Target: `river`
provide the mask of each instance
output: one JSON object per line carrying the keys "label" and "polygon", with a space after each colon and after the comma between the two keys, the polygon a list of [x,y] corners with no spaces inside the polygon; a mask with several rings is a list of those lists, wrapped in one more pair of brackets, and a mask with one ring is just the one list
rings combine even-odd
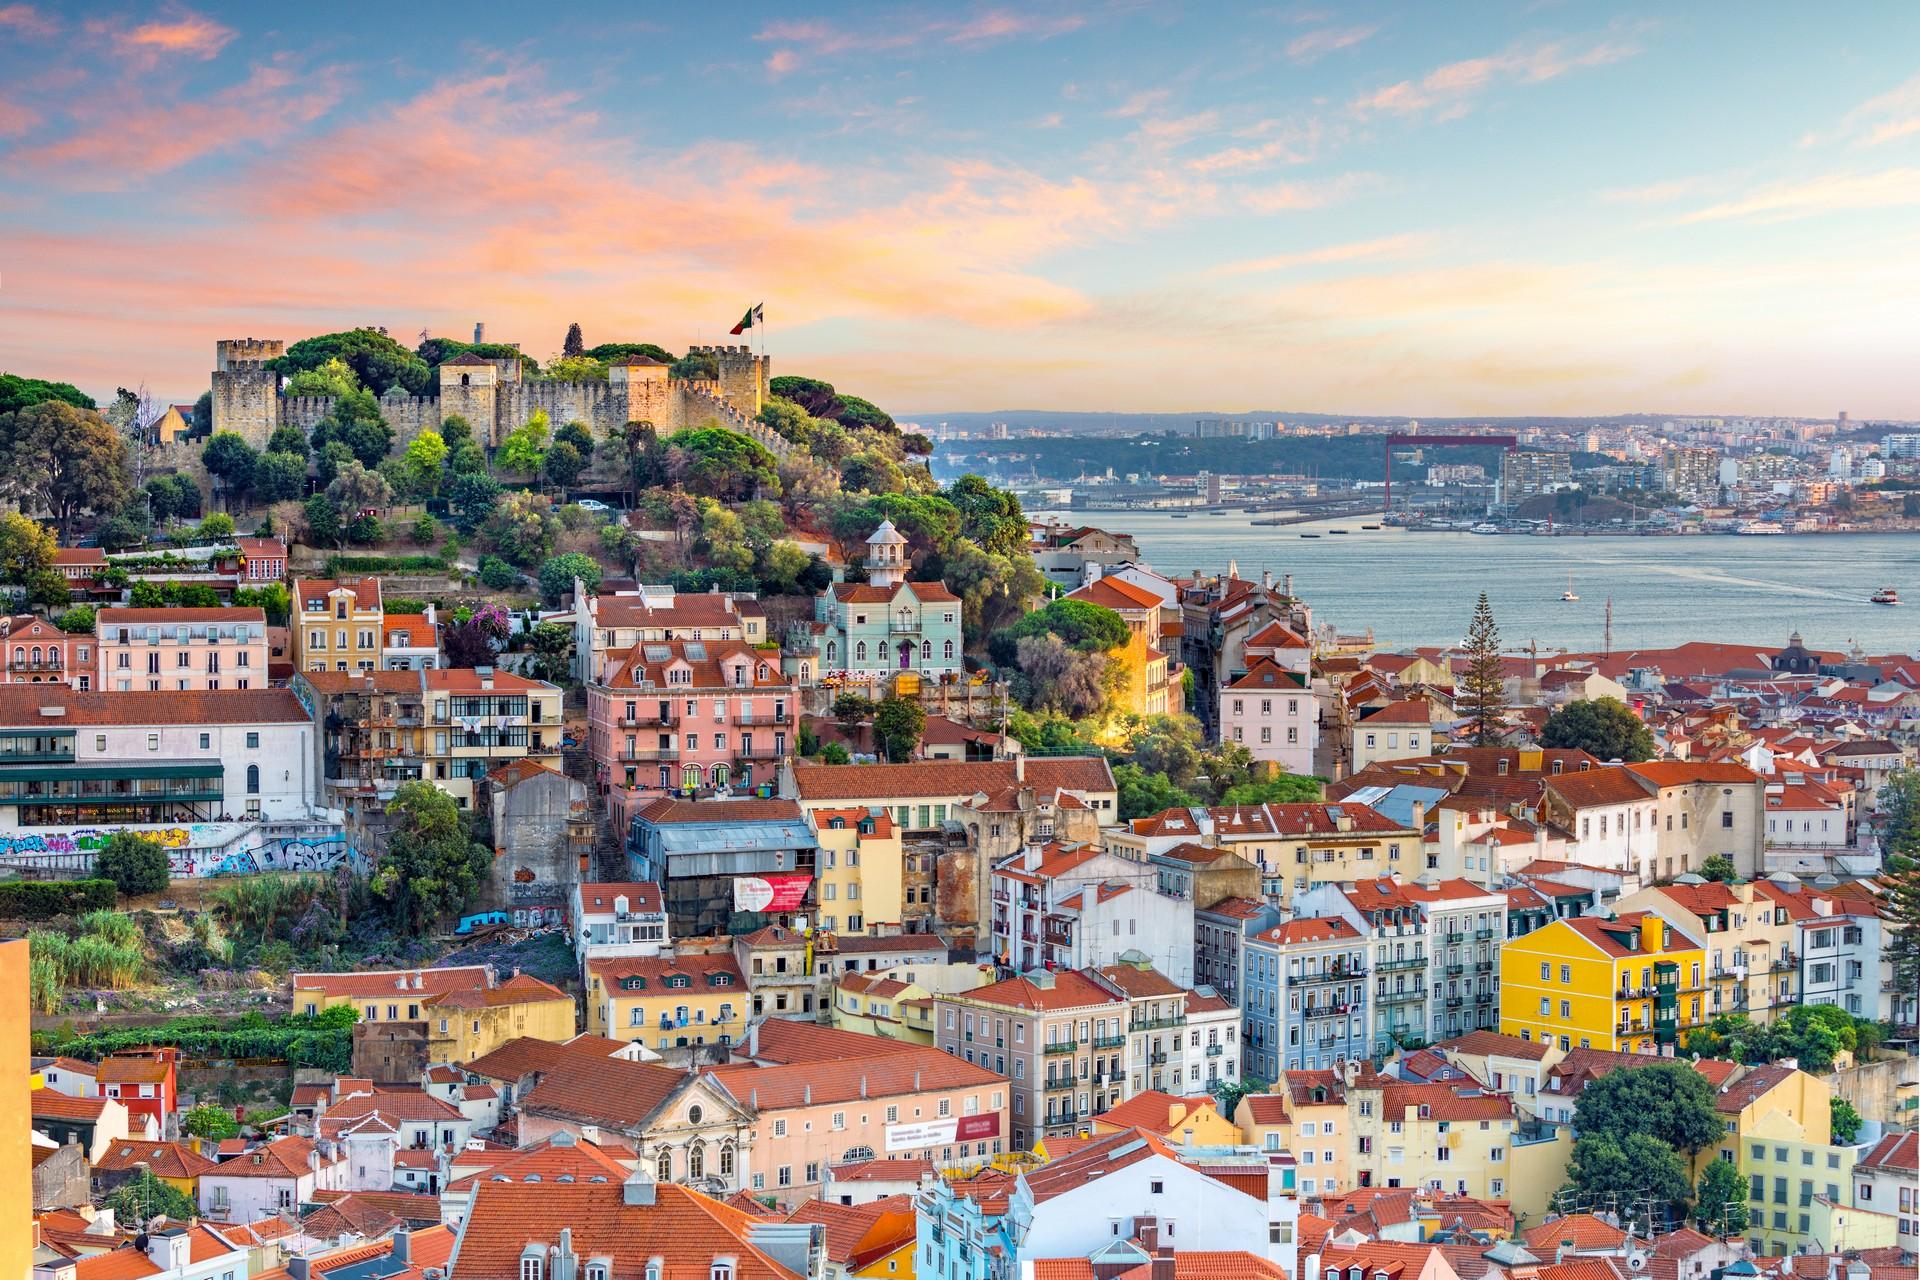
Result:
{"label": "river", "polygon": [[[1708,641],[1780,646],[1797,629],[1811,648],[1844,649],[1856,641],[1870,654],[1920,650],[1920,535],[1868,534],[1534,537],[1362,530],[1360,518],[1257,528],[1247,513],[1175,515],[1140,511],[1032,512],[1133,535],[1145,561],[1166,576],[1224,571],[1232,559],[1242,578],[1292,573],[1295,591],[1312,606],[1316,623],[1331,622],[1345,633],[1371,629],[1382,649],[1456,643],[1463,637],[1477,593],[1487,591],[1506,646],[1600,650],[1607,599],[1612,597],[1614,649]],[[1868,597],[1886,584],[1899,588],[1908,603],[1898,607],[1872,606]],[[1570,574],[1578,602],[1562,602]]]}

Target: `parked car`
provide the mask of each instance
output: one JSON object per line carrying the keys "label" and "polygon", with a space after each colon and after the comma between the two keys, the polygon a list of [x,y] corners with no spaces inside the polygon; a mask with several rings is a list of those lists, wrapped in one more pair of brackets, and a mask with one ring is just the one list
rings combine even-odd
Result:
{"label": "parked car", "polygon": [[595,512],[609,512],[614,509],[607,504],[596,499],[586,498],[579,501],[576,505],[585,510]]}

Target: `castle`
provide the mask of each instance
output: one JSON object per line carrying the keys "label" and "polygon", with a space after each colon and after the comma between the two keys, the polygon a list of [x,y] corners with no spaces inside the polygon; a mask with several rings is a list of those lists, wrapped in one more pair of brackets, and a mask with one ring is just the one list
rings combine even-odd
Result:
{"label": "castle", "polygon": [[[600,439],[633,422],[648,422],[660,435],[713,422],[757,440],[778,457],[786,457],[791,444],[759,422],[756,415],[769,396],[770,359],[742,346],[693,347],[689,353],[711,355],[719,376],[713,380],[672,378],[668,364],[645,356],[626,356],[610,362],[607,380],[555,381],[525,379],[519,358],[484,358],[468,351],[440,365],[437,395],[411,395],[396,383],[380,397],[381,412],[394,431],[397,448],[456,414],[471,424],[476,440],[491,449],[542,409],[555,429],[569,422],[582,422]],[[284,340],[244,338],[217,341],[212,384],[212,429],[237,433],[261,450],[277,427],[292,425],[307,433],[332,411],[333,397],[282,395],[280,375],[267,365],[285,354]]]}

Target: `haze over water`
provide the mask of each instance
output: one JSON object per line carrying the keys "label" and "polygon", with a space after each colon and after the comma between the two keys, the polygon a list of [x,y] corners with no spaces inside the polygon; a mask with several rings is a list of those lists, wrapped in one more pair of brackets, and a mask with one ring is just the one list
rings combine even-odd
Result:
{"label": "haze over water", "polygon": [[[1255,528],[1247,514],[1174,516],[1150,511],[1045,513],[1134,535],[1144,560],[1166,576],[1222,571],[1235,559],[1242,578],[1293,573],[1295,590],[1312,605],[1315,619],[1354,633],[1371,626],[1381,648],[1457,643],[1464,634],[1476,594],[1487,590],[1506,646],[1600,650],[1606,599],[1612,596],[1614,649],[1663,647],[1695,640],[1780,646],[1795,629],[1815,648],[1844,649],[1855,640],[1870,654],[1920,650],[1920,537],[1909,535],[1839,535],[1612,537],[1533,537],[1361,530],[1359,520]],[[1873,606],[1867,598],[1883,584],[1898,587],[1907,603],[1898,607]],[[1561,602],[1570,570],[1579,602]]]}

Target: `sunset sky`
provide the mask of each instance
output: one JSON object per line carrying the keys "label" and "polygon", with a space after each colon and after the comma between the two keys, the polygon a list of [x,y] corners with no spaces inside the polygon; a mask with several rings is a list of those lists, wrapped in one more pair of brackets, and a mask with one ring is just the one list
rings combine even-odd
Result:
{"label": "sunset sky", "polygon": [[73,381],[99,396],[144,380],[163,401],[204,391],[216,337],[286,337],[376,323],[411,345],[421,330],[466,338],[474,323],[544,359],[577,319],[589,340],[715,341],[749,304],[764,301],[775,371],[821,375],[906,417],[969,409],[1276,410],[1443,415],[1664,411],[1920,417],[1920,5],[1486,3],[1318,6],[1132,3],[710,6],[419,4],[123,8],[0,3],[0,370]]}

